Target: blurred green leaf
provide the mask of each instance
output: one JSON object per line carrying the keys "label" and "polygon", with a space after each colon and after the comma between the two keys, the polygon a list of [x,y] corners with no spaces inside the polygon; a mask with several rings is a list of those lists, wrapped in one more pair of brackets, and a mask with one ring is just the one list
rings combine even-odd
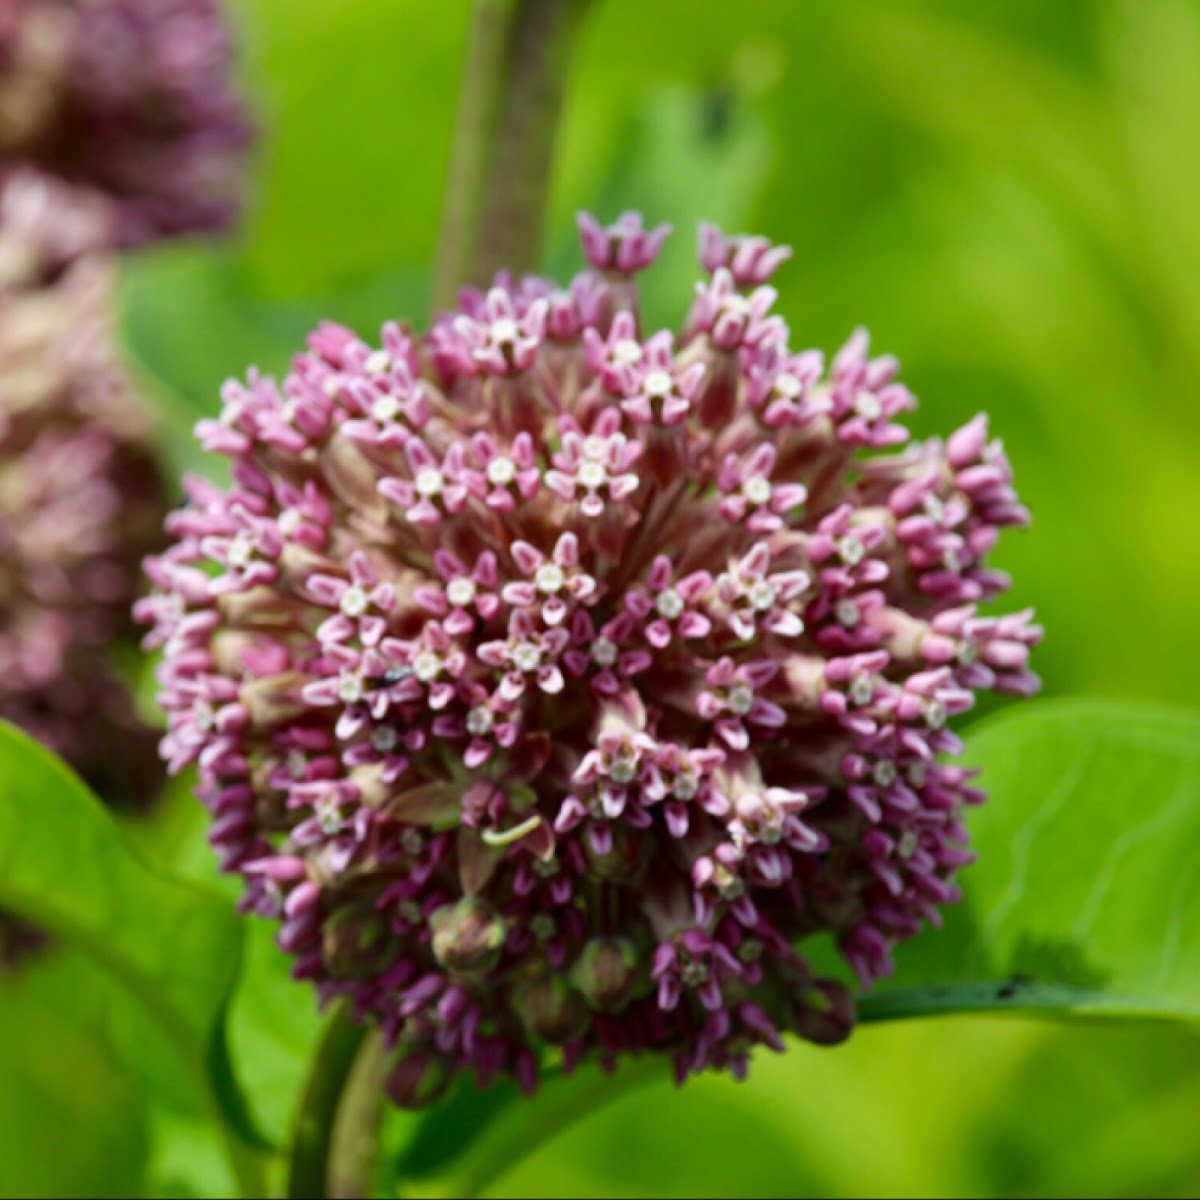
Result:
{"label": "blurred green leaf", "polygon": [[1044,702],[996,717],[976,728],[968,742],[967,760],[979,764],[990,801],[969,817],[978,861],[964,873],[965,902],[948,910],[945,930],[926,933],[898,951],[899,974],[860,1002],[864,1021],[959,1010],[1038,1008],[1089,1015],[1200,1018],[1200,718],[1137,705],[1099,702]]}
{"label": "blurred green leaf", "polygon": [[264,299],[243,248],[227,247],[217,250],[202,245],[180,244],[145,252],[126,261],[121,271],[121,329],[126,351],[161,422],[167,454],[176,473],[189,470],[210,474],[223,466],[223,459],[203,454],[192,432],[197,421],[220,415],[220,387],[229,378],[244,379],[252,370],[276,377],[286,372],[294,355],[304,348],[305,337],[324,319],[345,323],[370,339],[385,320],[416,316],[423,301],[423,280],[410,272],[384,271],[346,291],[308,300],[297,298],[285,303]]}
{"label": "blurred green leaf", "polygon": [[0,722],[0,905],[27,917],[88,954],[106,973],[125,987],[163,1034],[213,1110],[229,1124],[232,1152],[241,1155],[257,1140],[225,1054],[224,1012],[240,964],[242,924],[224,900],[199,886],[172,878],[150,867],[132,852],[110,814],[58,759],[13,727]]}
{"label": "blurred green leaf", "polygon": [[125,1072],[121,1052],[113,1045],[108,1024],[113,985],[81,958],[56,949],[28,961],[0,980],[0,1174],[0,1196],[141,1196],[148,1149],[146,1098]]}

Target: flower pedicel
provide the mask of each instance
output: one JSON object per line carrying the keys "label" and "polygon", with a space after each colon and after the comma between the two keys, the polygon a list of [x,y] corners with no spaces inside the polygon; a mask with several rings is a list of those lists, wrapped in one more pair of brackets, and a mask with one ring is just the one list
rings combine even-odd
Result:
{"label": "flower pedicel", "polygon": [[333,324],[318,328],[282,385],[261,377],[226,385],[222,417],[198,428],[206,450],[232,460],[231,488],[191,479],[188,505],[168,520],[173,546],[147,565],[155,590],[137,609],[164,655],[159,674],[170,727],[162,748],[173,770],[197,762],[221,865],[246,879],[246,909],[282,920],[280,942],[325,999],[343,996],[395,1046],[389,1091],[401,1105],[431,1103],[455,1074],[471,1067],[483,1083],[507,1073],[531,1089],[550,1045],[567,1065],[655,1051],[672,1055],[679,1077],[713,1066],[743,1073],[753,1045],[781,1048],[783,1033],[831,1043],[850,1033],[854,1006],[843,984],[814,976],[801,954],[806,937],[829,932],[864,985],[892,970],[891,950],[959,897],[954,875],[969,860],[962,809],[981,800],[947,724],[982,688],[1028,695],[1038,685],[1026,662],[1040,634],[1028,613],[983,617],[975,607],[1008,586],[986,560],[1001,527],[1026,524],[1003,452],[979,416],[945,441],[913,442],[898,419],[915,404],[890,358],[872,358],[859,331],[827,366],[818,351],[793,352],[767,280],[787,250],[703,228],[700,255],[707,271],[681,335],[641,329],[634,283],[667,235],[628,213],[610,229],[580,218],[589,269],[564,288],[535,277],[470,291],[423,336],[389,323],[376,346]]}

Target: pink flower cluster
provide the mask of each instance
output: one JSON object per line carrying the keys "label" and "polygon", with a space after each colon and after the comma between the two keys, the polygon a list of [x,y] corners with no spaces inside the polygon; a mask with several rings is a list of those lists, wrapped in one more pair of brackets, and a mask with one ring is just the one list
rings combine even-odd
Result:
{"label": "pink flower cluster", "polygon": [[564,288],[542,278],[498,279],[419,335],[389,323],[375,345],[334,324],[318,328],[282,383],[256,376],[226,385],[222,415],[198,427],[205,449],[232,460],[232,487],[191,479],[188,505],[168,520],[174,545],[147,565],[155,590],[137,609],[164,655],[159,671],[170,730],[161,747],[173,770],[197,763],[221,864],[247,881],[246,908],[281,921],[280,943],[326,999],[345,995],[396,1047],[389,1089],[398,1104],[429,1103],[458,1071],[513,1076],[532,1089],[551,1045],[566,1065],[655,1051],[672,1055],[679,1076],[711,1067],[743,1072],[755,1044],[780,1049],[785,1032],[828,1043],[848,1035],[854,1008],[844,984],[814,976],[797,947],[810,935],[831,934],[863,985],[892,970],[892,951],[959,896],[954,876],[969,859],[963,809],[982,800],[948,724],[982,688],[1026,695],[1038,686],[1026,663],[1040,634],[1027,612],[997,618],[978,609],[1008,583],[986,560],[1001,527],[1026,524],[1003,451],[979,416],[944,441],[913,442],[899,419],[915,405],[891,358],[871,356],[861,331],[833,358],[792,350],[767,279],[787,254],[763,241],[702,230],[706,271],[681,334],[642,329],[635,275],[652,262],[666,233],[627,213],[611,228],[580,219],[590,267]]}
{"label": "pink flower cluster", "polygon": [[5,0],[0,6],[0,176],[17,164],[35,164],[52,175],[93,189],[105,198],[116,245],[132,246],[173,234],[224,229],[231,223],[239,204],[241,168],[251,134],[242,103],[232,86],[232,43],[218,0]]}
{"label": "pink flower cluster", "polygon": [[137,803],[149,798],[160,777],[152,732],[138,718],[113,661],[113,642],[135,632],[128,613],[139,586],[141,556],[163,543],[158,527],[167,505],[152,454],[149,428],[118,365],[111,331],[112,271],[108,256],[94,251],[106,241],[105,213],[88,196],[24,171],[0,183],[0,717],[15,722],[64,757],[110,802]]}

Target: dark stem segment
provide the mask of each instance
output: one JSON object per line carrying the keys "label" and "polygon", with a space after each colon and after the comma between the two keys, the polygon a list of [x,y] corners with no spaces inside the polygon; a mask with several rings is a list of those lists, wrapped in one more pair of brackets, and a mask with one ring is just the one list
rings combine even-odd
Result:
{"label": "dark stem segment", "polygon": [[550,181],[552,157],[572,44],[589,0],[477,0],[468,53],[442,226],[433,298],[434,309],[452,305],[457,289],[465,283],[486,284],[502,266],[521,274],[535,268],[540,245]]}
{"label": "dark stem segment", "polygon": [[353,1020],[347,1008],[343,1007],[335,1012],[319,1046],[301,1102],[292,1139],[286,1189],[288,1200],[318,1200],[334,1194],[330,1189],[339,1111],[360,1051],[367,1036],[365,1028]]}

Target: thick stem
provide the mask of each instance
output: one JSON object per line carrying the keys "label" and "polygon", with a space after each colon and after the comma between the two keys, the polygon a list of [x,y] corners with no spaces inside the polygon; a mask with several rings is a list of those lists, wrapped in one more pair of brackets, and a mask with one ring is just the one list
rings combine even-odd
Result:
{"label": "thick stem", "polygon": [[286,1190],[288,1200],[317,1200],[333,1194],[330,1190],[331,1174],[337,1120],[347,1086],[366,1035],[364,1027],[353,1020],[345,1007],[335,1013],[318,1049],[299,1109],[292,1139]]}
{"label": "thick stem", "polygon": [[572,44],[588,0],[477,0],[468,54],[444,211],[434,289],[434,308],[448,307],[462,283],[487,283],[502,266],[519,273],[534,269],[541,241],[550,181],[552,157]]}

